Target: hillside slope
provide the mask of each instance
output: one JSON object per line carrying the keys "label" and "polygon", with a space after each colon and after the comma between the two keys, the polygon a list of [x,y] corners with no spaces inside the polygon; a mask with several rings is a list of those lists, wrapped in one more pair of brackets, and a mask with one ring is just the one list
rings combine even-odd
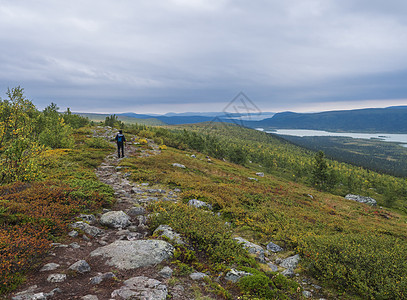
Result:
{"label": "hillside slope", "polygon": [[289,112],[277,113],[271,118],[253,122],[245,122],[246,125],[253,128],[258,127],[269,128],[300,129],[325,130],[330,131],[346,131],[369,132],[402,133],[407,133],[407,106],[401,106],[399,107],[377,108],[340,111],[331,111],[316,113],[299,113]]}

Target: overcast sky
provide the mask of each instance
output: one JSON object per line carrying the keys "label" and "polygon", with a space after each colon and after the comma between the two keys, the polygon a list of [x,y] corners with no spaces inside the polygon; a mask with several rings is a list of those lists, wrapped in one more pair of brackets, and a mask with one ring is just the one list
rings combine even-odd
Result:
{"label": "overcast sky", "polygon": [[401,0],[206,0],[76,0],[62,1],[40,0],[0,0],[0,95],[4,100],[7,87],[23,86],[26,95],[40,110],[53,101],[62,109],[70,107],[72,111],[117,113],[122,112],[153,113],[196,111],[220,111],[242,90],[261,111],[310,111],[407,105],[407,0]]}

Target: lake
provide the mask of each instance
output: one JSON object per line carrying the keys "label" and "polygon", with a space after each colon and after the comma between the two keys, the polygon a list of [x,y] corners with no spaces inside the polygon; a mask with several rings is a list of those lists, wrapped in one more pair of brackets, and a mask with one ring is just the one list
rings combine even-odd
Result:
{"label": "lake", "polygon": [[[267,133],[271,133],[281,135],[287,135],[303,137],[310,136],[325,136],[348,137],[362,139],[375,139],[388,142],[394,142],[401,143],[402,147],[407,147],[407,134],[401,134],[379,133],[366,133],[348,132],[344,133],[323,131],[317,130],[293,129],[277,129],[273,131],[266,131]],[[264,131],[262,128],[257,128],[257,130]]]}

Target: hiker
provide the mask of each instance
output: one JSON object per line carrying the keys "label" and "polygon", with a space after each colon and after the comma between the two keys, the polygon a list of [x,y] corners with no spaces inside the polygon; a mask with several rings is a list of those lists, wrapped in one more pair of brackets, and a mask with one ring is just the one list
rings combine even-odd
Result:
{"label": "hiker", "polygon": [[120,158],[120,151],[121,149],[122,159],[124,156],[124,144],[126,141],[124,134],[123,135],[122,130],[119,130],[119,133],[116,135],[115,140],[117,141],[118,153],[118,158]]}

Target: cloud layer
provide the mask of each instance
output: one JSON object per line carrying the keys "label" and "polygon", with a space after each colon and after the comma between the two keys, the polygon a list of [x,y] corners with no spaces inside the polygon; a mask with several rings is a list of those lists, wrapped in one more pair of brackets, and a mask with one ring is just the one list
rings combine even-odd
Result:
{"label": "cloud layer", "polygon": [[262,110],[312,110],[326,102],[347,105],[368,100],[380,100],[383,106],[402,103],[407,97],[407,2],[395,0],[388,1],[342,0],[289,0],[285,1],[265,0],[254,1],[204,0],[135,1],[125,0],[112,1],[98,0],[61,2],[47,0],[29,1],[0,1],[0,91],[3,96],[6,88],[20,85],[25,88],[27,96],[41,107],[53,102],[76,111],[121,112],[125,111],[146,112],[221,110],[239,91],[244,91]]}

